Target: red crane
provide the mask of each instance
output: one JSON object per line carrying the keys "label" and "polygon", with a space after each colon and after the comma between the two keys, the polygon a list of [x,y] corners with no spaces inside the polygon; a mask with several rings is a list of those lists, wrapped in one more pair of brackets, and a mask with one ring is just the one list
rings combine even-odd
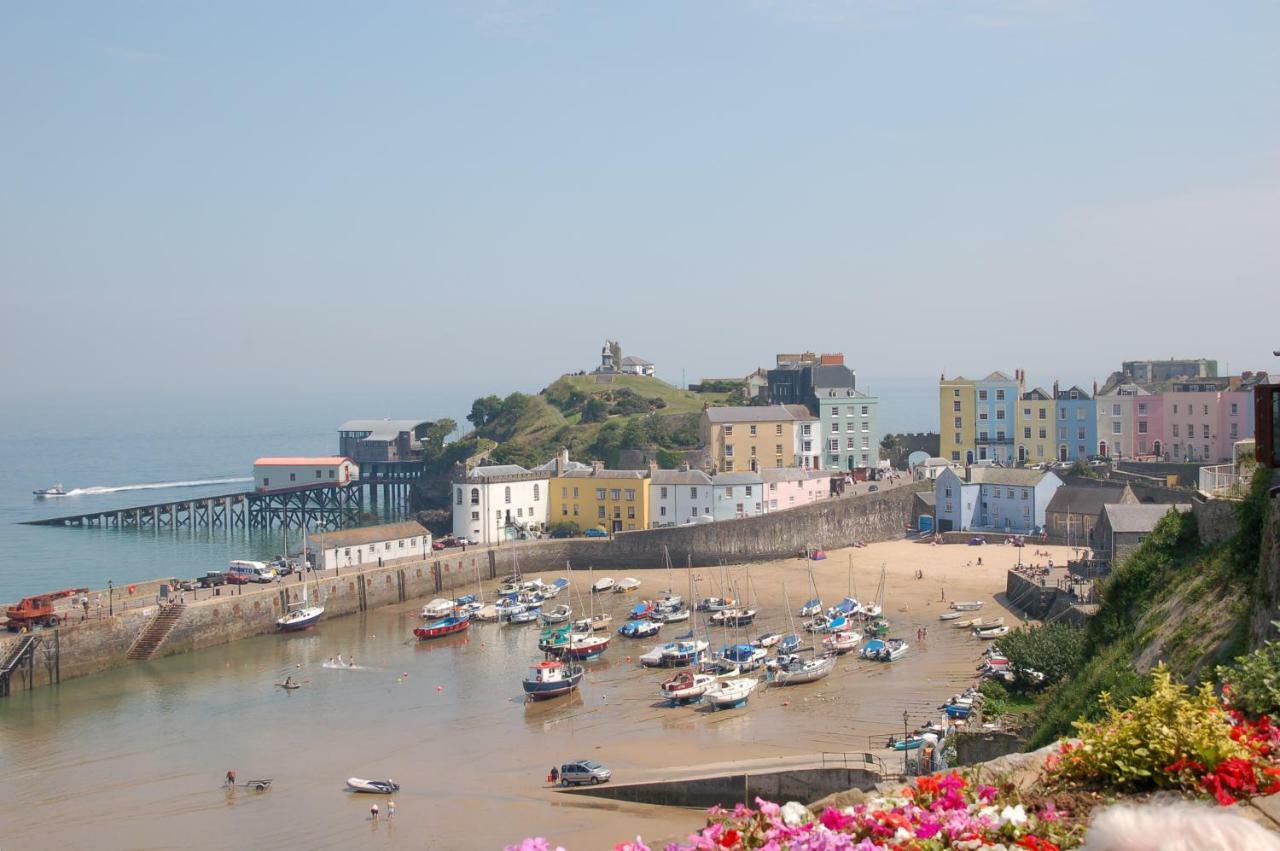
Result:
{"label": "red crane", "polygon": [[73,588],[30,597],[22,599],[16,606],[11,606],[6,609],[9,631],[17,631],[23,627],[30,629],[40,625],[52,627],[58,625],[59,619],[54,609],[54,601],[67,597],[89,593],[89,588]]}

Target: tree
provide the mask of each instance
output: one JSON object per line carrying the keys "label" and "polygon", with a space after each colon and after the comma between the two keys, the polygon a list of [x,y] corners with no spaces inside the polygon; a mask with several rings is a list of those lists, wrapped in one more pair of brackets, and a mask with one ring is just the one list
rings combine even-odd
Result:
{"label": "tree", "polygon": [[578,523],[570,520],[560,520],[548,524],[547,529],[548,535],[553,538],[560,538],[573,537],[581,534],[581,529]]}
{"label": "tree", "polygon": [[581,422],[586,423],[602,422],[608,417],[608,408],[605,402],[595,396],[586,402],[583,408]]}
{"label": "tree", "polygon": [[[1085,630],[1060,622],[1054,622],[1041,626],[1020,627],[999,639],[999,651],[1008,658],[1010,667],[1015,673],[1017,687],[1050,685],[1078,671],[1083,665],[1085,660],[1087,637]],[[1027,671],[1037,671],[1045,676],[1039,684],[1031,681]]]}
{"label": "tree", "polygon": [[503,404],[502,400],[496,395],[491,395],[474,400],[470,413],[466,419],[471,422],[475,428],[479,429],[489,424],[502,412]]}
{"label": "tree", "polygon": [[457,429],[457,422],[450,418],[443,418],[436,421],[423,424],[418,430],[418,437],[424,447],[424,453],[429,460],[439,457],[445,446],[445,439]]}

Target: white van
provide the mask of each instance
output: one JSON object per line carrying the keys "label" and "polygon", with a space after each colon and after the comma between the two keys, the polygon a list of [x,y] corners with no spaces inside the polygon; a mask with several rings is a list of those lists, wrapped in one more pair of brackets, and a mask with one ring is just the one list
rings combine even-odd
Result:
{"label": "white van", "polygon": [[273,582],[277,577],[276,569],[263,562],[255,561],[233,560],[229,564],[227,573],[239,576],[250,582],[267,583]]}

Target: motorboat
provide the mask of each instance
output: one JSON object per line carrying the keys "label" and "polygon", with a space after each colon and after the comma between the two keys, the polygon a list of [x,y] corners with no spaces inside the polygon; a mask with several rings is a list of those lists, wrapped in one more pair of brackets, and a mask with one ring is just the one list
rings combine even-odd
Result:
{"label": "motorboat", "polygon": [[541,611],[540,617],[544,624],[555,624],[567,622],[572,614],[572,610],[568,604],[559,604],[548,609]]}
{"label": "motorboat", "polygon": [[976,611],[982,608],[984,601],[960,601],[951,603],[950,608],[954,611],[964,612],[969,611]]}
{"label": "motorboat", "polygon": [[493,604],[484,604],[472,614],[473,619],[483,622],[494,622],[498,621],[500,616],[497,607]]}
{"label": "motorboat", "polygon": [[962,612],[958,611],[948,611],[950,612],[945,612],[939,615],[939,620],[944,621],[954,620],[962,616]]}
{"label": "motorboat", "polygon": [[33,495],[39,498],[44,498],[59,497],[67,495],[66,489],[59,483],[47,488],[37,489],[33,490]]}
{"label": "motorboat", "polygon": [[948,717],[957,720],[963,720],[969,718],[972,712],[972,704],[958,704],[954,705],[948,705],[942,709]]}
{"label": "motorboat", "polygon": [[649,601],[644,601],[632,607],[628,612],[627,617],[631,620],[636,620],[649,618],[655,612],[654,605]]}
{"label": "motorboat", "polygon": [[428,622],[413,630],[415,636],[420,640],[426,640],[440,638],[466,631],[469,627],[470,619],[468,615],[452,615],[438,620]]}
{"label": "motorboat", "polygon": [[421,617],[425,619],[439,619],[447,616],[451,614],[456,605],[455,601],[441,598],[435,598],[423,607],[421,613]]}
{"label": "motorboat", "polygon": [[779,658],[777,666],[771,674],[771,682],[775,685],[794,685],[812,682],[828,676],[834,668],[836,657],[831,655],[805,660],[796,655]]}
{"label": "motorboat", "polygon": [[767,649],[776,645],[782,641],[783,637],[781,633],[773,632],[766,632],[757,638],[752,642],[755,646]]}
{"label": "motorboat", "polygon": [[699,674],[692,671],[681,671],[660,685],[661,696],[675,704],[682,704],[697,701],[716,681],[715,677],[707,674]]}
{"label": "motorboat", "polygon": [[654,620],[667,624],[681,622],[689,620],[691,614],[688,608],[682,607],[674,610],[660,612],[656,612],[650,617]]}
{"label": "motorboat", "polygon": [[288,632],[305,630],[316,623],[324,613],[324,606],[308,605],[303,605],[292,608],[281,617],[276,620],[277,627],[282,631]]}
{"label": "motorboat", "polygon": [[566,626],[544,629],[539,637],[538,648],[544,653],[558,654],[569,647],[570,639],[570,627]]}
{"label": "motorboat", "polygon": [[577,689],[584,675],[584,668],[580,665],[574,665],[552,660],[545,660],[530,666],[522,683],[524,691],[528,697],[534,700],[547,699],[566,694]]}
{"label": "motorboat", "polygon": [[708,648],[708,642],[703,640],[681,640],[674,643],[669,649],[664,652],[664,664],[668,667],[678,667],[695,663],[698,659]]}
{"label": "motorboat", "polygon": [[661,623],[650,620],[630,620],[622,625],[617,631],[620,636],[628,638],[646,638],[658,634],[662,626]]}
{"label": "motorboat", "polygon": [[842,655],[856,649],[861,638],[857,633],[850,631],[841,631],[829,635],[823,639],[823,645],[827,650],[837,654]]}
{"label": "motorboat", "polygon": [[508,624],[521,625],[535,622],[541,619],[541,612],[540,608],[536,606],[522,609],[509,615],[507,619]]}
{"label": "motorboat", "polygon": [[859,652],[861,657],[871,660],[876,660],[880,652],[885,648],[886,643],[883,639],[869,639]]}
{"label": "motorboat", "polygon": [[746,672],[761,666],[767,657],[767,651],[763,648],[748,644],[734,644],[722,648],[719,652],[719,658],[738,666],[741,672]]}
{"label": "motorboat", "polygon": [[399,790],[400,786],[390,779],[384,780],[372,780],[355,777],[347,778],[348,787],[354,791],[359,792],[377,794],[391,794]]}
{"label": "motorboat", "polygon": [[1002,625],[986,628],[975,629],[974,633],[978,638],[986,640],[996,639],[1005,636],[1010,632],[1009,627]]}
{"label": "motorboat", "polygon": [[454,600],[454,609],[459,612],[474,616],[482,610],[486,606],[474,595],[465,595]]}
{"label": "motorboat", "polygon": [[552,583],[543,585],[541,589],[544,599],[554,599],[564,590],[569,587],[570,581],[566,578],[561,577],[554,580]]}
{"label": "motorboat", "polygon": [[758,610],[752,609],[744,609],[732,608],[715,612],[710,619],[713,624],[731,627],[739,627],[751,624],[756,616]]}
{"label": "motorboat", "polygon": [[891,736],[886,745],[886,747],[896,751],[914,750],[920,748],[925,742],[925,738],[920,735],[910,735],[903,737]]}
{"label": "motorboat", "polygon": [[818,598],[814,598],[804,603],[798,612],[799,617],[811,617],[820,614],[823,609],[822,601]]}
{"label": "motorboat", "polygon": [[593,582],[591,586],[592,593],[601,593],[609,591],[614,587],[615,583],[614,579],[610,577],[603,577]]}
{"label": "motorboat", "polygon": [[751,678],[736,678],[715,682],[705,690],[704,695],[708,703],[718,710],[723,709],[737,708],[746,705],[750,695],[758,684],[758,680]]}
{"label": "motorboat", "polygon": [[672,643],[656,646],[639,657],[639,661],[642,666],[653,668],[665,667],[665,657],[667,650],[676,646]]}
{"label": "motorboat", "polygon": [[717,597],[706,597],[697,604],[698,611],[705,611],[716,612],[731,608],[734,604],[733,598]]}
{"label": "motorboat", "polygon": [[905,656],[909,649],[909,645],[902,639],[891,638],[886,640],[875,639],[868,641],[861,652],[862,657],[876,661],[889,662],[897,661]]}
{"label": "motorboat", "polygon": [[724,658],[705,659],[698,663],[697,672],[711,675],[721,680],[737,677],[743,672],[739,665]]}
{"label": "motorboat", "polygon": [[640,587],[641,583],[639,579],[632,577],[627,577],[617,582],[613,587],[613,593],[626,593],[634,591]]}
{"label": "motorboat", "polygon": [[669,592],[654,603],[654,607],[655,613],[664,613],[676,611],[684,608],[684,599],[679,595],[674,595]]}
{"label": "motorboat", "polygon": [[600,657],[607,649],[611,638],[607,635],[589,635],[571,634],[569,646],[563,653],[570,658],[576,660],[590,660]]}

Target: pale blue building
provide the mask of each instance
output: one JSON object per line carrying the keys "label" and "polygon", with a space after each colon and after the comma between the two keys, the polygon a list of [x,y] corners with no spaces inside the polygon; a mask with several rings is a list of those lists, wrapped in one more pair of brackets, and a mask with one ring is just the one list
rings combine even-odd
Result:
{"label": "pale blue building", "polygon": [[1019,380],[997,371],[975,382],[975,410],[976,420],[975,437],[976,461],[989,460],[1012,466],[1015,459],[1014,451],[1018,404],[1021,393],[1021,386]]}
{"label": "pale blue building", "polygon": [[1054,494],[1064,483],[1050,471],[993,467],[971,467],[966,480],[953,469],[945,469],[935,481],[935,513],[938,531],[992,531],[1016,534],[1030,534],[1045,528],[1047,508]]}

